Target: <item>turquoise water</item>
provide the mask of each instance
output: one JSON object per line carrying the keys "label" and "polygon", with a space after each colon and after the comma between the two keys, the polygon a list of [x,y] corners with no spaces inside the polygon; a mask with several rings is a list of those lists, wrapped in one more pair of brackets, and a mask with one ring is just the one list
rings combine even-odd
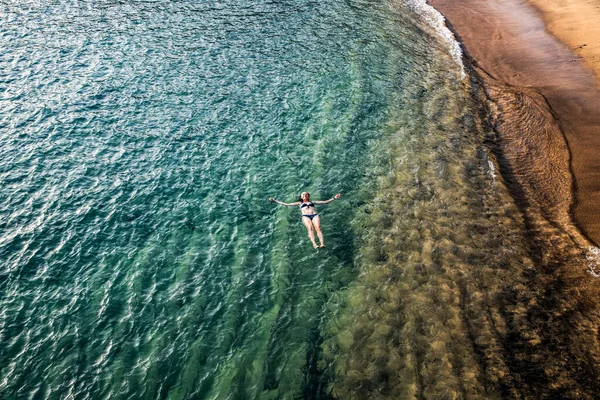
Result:
{"label": "turquoise water", "polygon": [[[0,17],[0,320],[0,390],[6,398],[318,398],[378,395],[394,397],[485,396],[497,389],[493,374],[508,375],[515,370],[501,360],[495,302],[480,299],[522,282],[518,272],[533,265],[523,247],[522,222],[483,145],[485,134],[452,43],[436,16],[421,2],[354,1],[96,2],[44,1],[3,2]],[[306,189],[314,199],[326,199],[339,192],[342,199],[319,207],[327,249],[313,250],[296,209],[269,204],[268,197],[290,202]]]}

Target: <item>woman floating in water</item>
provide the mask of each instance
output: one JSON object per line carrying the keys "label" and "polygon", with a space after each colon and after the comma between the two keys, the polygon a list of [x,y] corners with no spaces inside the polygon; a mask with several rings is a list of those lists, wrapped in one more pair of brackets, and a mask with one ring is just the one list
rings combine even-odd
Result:
{"label": "woman floating in water", "polygon": [[[307,192],[303,192],[300,196],[299,201],[292,203],[285,203],[272,198],[268,201],[287,206],[299,206],[302,214],[301,218],[308,231],[308,235],[315,249],[319,247],[323,248],[325,247],[323,237],[320,226],[320,217],[315,211],[314,204],[327,204],[341,197],[341,194],[337,194],[331,199],[323,201],[310,201],[310,194]],[[313,226],[316,231],[321,244],[320,246],[317,246],[313,230]]]}

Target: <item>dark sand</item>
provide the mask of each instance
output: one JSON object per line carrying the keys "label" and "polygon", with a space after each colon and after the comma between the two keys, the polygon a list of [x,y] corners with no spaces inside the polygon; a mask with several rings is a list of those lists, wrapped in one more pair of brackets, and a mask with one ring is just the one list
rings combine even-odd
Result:
{"label": "dark sand", "polygon": [[[542,13],[527,2],[520,0],[430,0],[430,4],[446,17],[448,26],[452,29],[487,86],[491,82],[491,96],[499,107],[498,113],[500,129],[512,130],[513,137],[534,137],[528,148],[507,164],[512,168],[518,168],[519,160],[531,159],[537,166],[524,171],[516,170],[516,174],[532,174],[518,182],[519,187],[525,187],[534,201],[541,197],[540,206],[551,222],[564,225],[564,218],[572,218],[579,229],[596,245],[600,244],[600,214],[597,209],[600,199],[600,92],[595,75],[572,50],[549,33],[545,25]],[[526,109],[524,118],[518,117],[519,109],[535,108],[534,117]],[[561,146],[563,139],[556,137],[556,131],[566,139],[566,146]],[[504,89],[512,92],[511,99],[502,95]],[[540,179],[539,173],[547,175]],[[524,98],[528,99],[515,107]],[[538,152],[539,147],[547,148]]]}

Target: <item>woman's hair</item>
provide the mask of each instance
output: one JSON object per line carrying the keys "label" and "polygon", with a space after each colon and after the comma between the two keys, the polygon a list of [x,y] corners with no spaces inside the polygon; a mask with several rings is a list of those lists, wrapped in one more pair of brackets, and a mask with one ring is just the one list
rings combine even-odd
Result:
{"label": "woman's hair", "polygon": [[[302,193],[299,195],[298,201],[302,201],[301,202],[303,201],[302,197]],[[306,192],[302,192],[304,193],[306,193],[309,197],[310,199],[310,193]]]}

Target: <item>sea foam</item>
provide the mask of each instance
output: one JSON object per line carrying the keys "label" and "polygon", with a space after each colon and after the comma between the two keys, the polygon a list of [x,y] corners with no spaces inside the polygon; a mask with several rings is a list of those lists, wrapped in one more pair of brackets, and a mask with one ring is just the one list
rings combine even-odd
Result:
{"label": "sea foam", "polygon": [[588,266],[588,272],[596,278],[600,278],[600,248],[594,246],[590,246],[587,250],[586,257],[589,263]]}
{"label": "sea foam", "polygon": [[431,26],[438,35],[443,38],[448,45],[449,52],[460,68],[461,76],[462,79],[466,78],[465,68],[462,59],[462,51],[459,43],[452,32],[447,27],[445,17],[433,7],[427,4],[426,0],[403,0],[409,9],[417,14],[430,26]]}

